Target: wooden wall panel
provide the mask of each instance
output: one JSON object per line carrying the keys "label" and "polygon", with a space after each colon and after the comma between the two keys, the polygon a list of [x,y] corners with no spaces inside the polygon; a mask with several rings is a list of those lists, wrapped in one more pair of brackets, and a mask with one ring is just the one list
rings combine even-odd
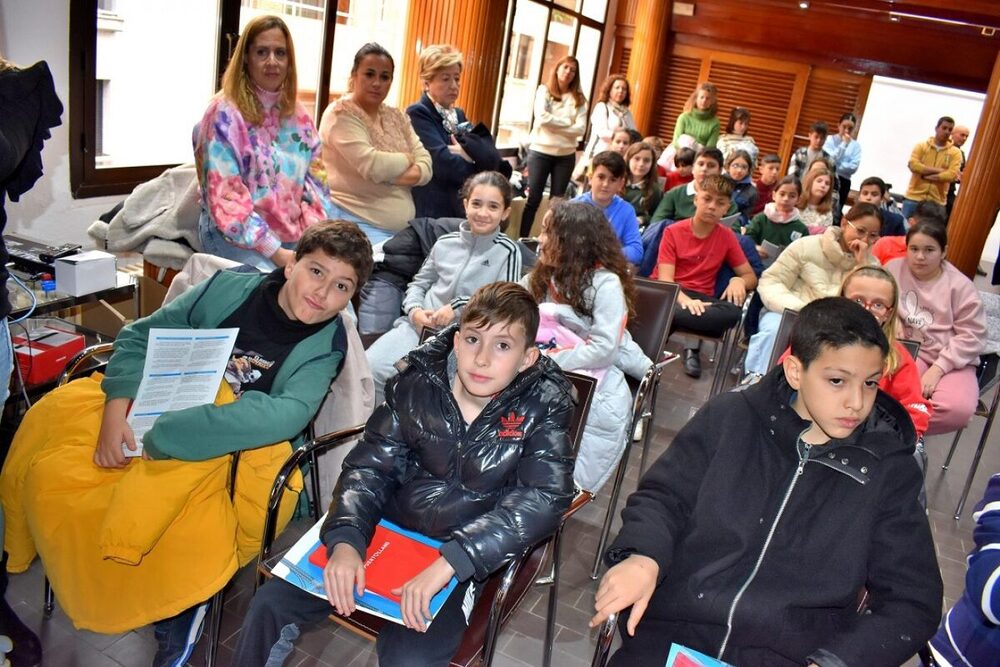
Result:
{"label": "wooden wall panel", "polygon": [[[903,18],[899,23],[890,21],[887,9],[906,11],[905,3],[812,0],[809,10],[799,10],[790,0],[696,0],[694,16],[673,15],[671,30],[676,43],[799,62],[822,68],[888,76],[985,92],[1000,41],[1000,30],[991,36],[982,35],[979,28]],[[963,13],[962,3],[941,1],[936,3],[927,2],[928,7],[910,7],[916,13],[934,13],[928,5],[937,5],[942,16],[963,16],[1000,26],[1000,3],[978,4],[980,14]]]}
{"label": "wooden wall panel", "polygon": [[807,144],[809,129],[813,122],[823,120],[828,124],[831,134],[836,132],[837,125],[842,114],[852,112],[860,119],[854,135],[860,131],[860,124],[863,120],[864,105],[871,82],[871,77],[832,70],[814,69],[810,74],[802,107],[795,129],[795,146]]}
{"label": "wooden wall panel", "polygon": [[652,118],[652,127],[648,128],[639,127],[639,131],[644,134],[656,134],[669,143],[672,139],[676,121],[690,95],[699,82],[702,60],[696,55],[683,55],[675,52],[671,56],[669,69],[665,77],[661,78],[660,92],[657,97],[658,103]]}
{"label": "wooden wall panel", "polygon": [[786,130],[792,125],[786,111],[791,108],[801,74],[791,71],[780,71],[760,66],[755,67],[734,62],[712,61],[708,79],[719,88],[719,118],[724,132],[731,110],[738,105],[749,109],[751,116],[749,132],[763,154],[783,152]]}
{"label": "wooden wall panel", "polygon": [[413,50],[403,55],[401,67],[401,106],[405,106],[419,99],[424,87],[419,76],[418,60],[419,49],[434,44],[449,43],[462,51],[464,60],[461,92],[457,102],[471,121],[489,123],[493,115],[496,89],[502,68],[501,59],[507,10],[506,3],[487,0],[411,0],[405,43],[411,45]]}

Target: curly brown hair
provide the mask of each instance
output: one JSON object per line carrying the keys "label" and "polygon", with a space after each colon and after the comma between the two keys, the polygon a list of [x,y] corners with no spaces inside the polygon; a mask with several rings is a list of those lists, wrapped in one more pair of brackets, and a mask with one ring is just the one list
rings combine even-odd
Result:
{"label": "curly brown hair", "polygon": [[593,316],[592,303],[588,303],[587,292],[591,286],[594,272],[600,268],[611,271],[619,277],[625,298],[629,316],[634,316],[636,297],[634,281],[623,253],[620,241],[599,209],[583,202],[562,201],[551,206],[543,221],[543,226],[546,242],[529,279],[529,289],[537,301],[542,302],[551,287],[555,293],[552,297],[571,306],[576,312],[588,317]]}
{"label": "curly brown hair", "polygon": [[630,85],[626,77],[621,74],[612,74],[606,78],[601,87],[596,101],[607,104],[609,102],[611,89],[617,81],[624,81],[626,88],[626,94],[621,106],[629,107],[631,102],[630,91]]}

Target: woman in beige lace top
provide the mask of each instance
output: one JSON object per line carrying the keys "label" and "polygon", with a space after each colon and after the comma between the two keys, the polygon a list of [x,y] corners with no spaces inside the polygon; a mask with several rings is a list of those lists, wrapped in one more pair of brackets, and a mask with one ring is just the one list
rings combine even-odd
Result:
{"label": "woman in beige lace top", "polygon": [[322,155],[335,208],[340,208],[340,218],[356,222],[374,244],[384,240],[403,228],[415,213],[411,187],[426,184],[432,177],[431,158],[413,129],[407,114],[383,103],[392,83],[395,64],[390,54],[377,43],[368,43],[355,54],[347,95],[325,109],[319,128],[322,145]]}

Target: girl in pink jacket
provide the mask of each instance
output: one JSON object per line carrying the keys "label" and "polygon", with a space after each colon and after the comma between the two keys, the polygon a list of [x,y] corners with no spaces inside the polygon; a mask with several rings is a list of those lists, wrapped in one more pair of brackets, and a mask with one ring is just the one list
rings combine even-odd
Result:
{"label": "girl in pink jacket", "polygon": [[900,290],[900,306],[897,314],[902,338],[916,340],[921,343],[917,361],[923,395],[930,399],[933,410],[927,435],[949,432],[966,426],[974,413],[978,398],[976,370],[986,337],[985,317],[980,297],[972,282],[945,259],[947,247],[947,233],[944,225],[939,219],[916,217],[906,236],[907,248],[905,257],[892,260],[885,267],[897,280]]}

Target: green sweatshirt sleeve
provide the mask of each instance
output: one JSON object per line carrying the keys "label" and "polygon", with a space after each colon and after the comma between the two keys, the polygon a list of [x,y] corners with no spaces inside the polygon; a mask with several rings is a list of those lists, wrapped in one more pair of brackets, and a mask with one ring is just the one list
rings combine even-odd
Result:
{"label": "green sweatshirt sleeve", "polygon": [[678,188],[686,188],[686,184],[673,188],[664,195],[657,206],[651,218],[650,224],[658,222],[665,219],[676,220],[676,213],[675,202]]}
{"label": "green sweatshirt sleeve", "polygon": [[205,460],[243,449],[251,449],[293,438],[303,430],[319,409],[342,358],[341,351],[332,351],[305,362],[271,395],[256,391],[247,391],[235,402],[220,406],[214,404],[198,406],[161,415],[143,439],[144,449],[153,459],[172,458],[186,460]]}
{"label": "green sweatshirt sleeve", "polygon": [[151,328],[201,328],[191,320],[191,310],[217,275],[186,291],[150,315],[127,325],[119,333],[114,343],[114,350],[101,385],[107,400],[118,398],[135,398],[141,380],[148,343],[148,333]]}

